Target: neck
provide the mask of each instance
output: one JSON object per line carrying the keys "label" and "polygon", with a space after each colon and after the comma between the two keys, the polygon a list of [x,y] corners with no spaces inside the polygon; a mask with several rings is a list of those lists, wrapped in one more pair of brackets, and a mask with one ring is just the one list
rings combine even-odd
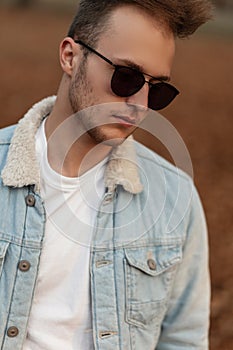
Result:
{"label": "neck", "polygon": [[70,114],[63,111],[63,117],[59,117],[61,113],[58,113],[56,106],[55,106],[52,112],[48,117],[45,124],[45,130],[48,146],[48,161],[53,170],[64,176],[71,177],[76,177],[80,176],[104,159],[110,152],[112,148],[111,146],[95,143],[89,135],[83,128],[83,127],[79,120]]}

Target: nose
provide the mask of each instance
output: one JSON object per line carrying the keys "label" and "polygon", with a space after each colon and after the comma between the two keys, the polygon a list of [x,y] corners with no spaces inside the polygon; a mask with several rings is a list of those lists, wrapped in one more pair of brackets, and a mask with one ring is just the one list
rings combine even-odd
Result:
{"label": "nose", "polygon": [[144,110],[148,108],[148,100],[149,88],[149,84],[145,83],[141,89],[136,93],[134,95],[130,96],[126,99],[126,103],[132,105],[137,105],[143,107]]}

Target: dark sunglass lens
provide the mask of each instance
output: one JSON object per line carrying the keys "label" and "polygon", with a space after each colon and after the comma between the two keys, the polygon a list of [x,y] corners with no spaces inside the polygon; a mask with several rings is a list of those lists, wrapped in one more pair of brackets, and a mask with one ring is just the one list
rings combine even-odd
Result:
{"label": "dark sunglass lens", "polygon": [[161,82],[162,83],[157,83],[152,85],[150,88],[148,100],[148,107],[154,110],[159,110],[164,108],[170,104],[173,100],[179,93],[179,92],[176,88],[171,85],[167,83]]}
{"label": "dark sunglass lens", "polygon": [[111,86],[113,92],[117,95],[121,97],[126,97],[130,96],[134,94],[141,89],[145,82],[145,80],[143,74],[129,67],[116,66],[112,77]]}

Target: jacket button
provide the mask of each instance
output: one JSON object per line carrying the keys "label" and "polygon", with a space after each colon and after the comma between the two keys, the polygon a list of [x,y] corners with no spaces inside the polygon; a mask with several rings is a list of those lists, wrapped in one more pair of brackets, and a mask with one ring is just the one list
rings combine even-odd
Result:
{"label": "jacket button", "polygon": [[110,203],[111,202],[112,202],[114,195],[114,193],[110,192],[109,192],[105,194],[103,204],[105,205]]}
{"label": "jacket button", "polygon": [[22,260],[21,262],[20,260],[18,267],[20,271],[25,272],[26,272],[30,269],[31,265],[27,260]]}
{"label": "jacket button", "polygon": [[156,270],[156,264],[155,260],[151,259],[148,259],[147,261],[148,267],[152,270]]}
{"label": "jacket button", "polygon": [[10,337],[16,337],[18,335],[19,331],[17,327],[13,326],[11,327],[9,327],[7,331],[7,335]]}
{"label": "jacket button", "polygon": [[34,195],[30,194],[26,196],[25,201],[27,206],[33,207],[35,204],[35,200],[36,202]]}

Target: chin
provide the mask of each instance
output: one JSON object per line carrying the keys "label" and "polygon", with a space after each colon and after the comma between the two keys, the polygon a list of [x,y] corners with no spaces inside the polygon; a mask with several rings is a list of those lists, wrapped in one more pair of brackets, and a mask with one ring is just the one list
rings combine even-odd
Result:
{"label": "chin", "polygon": [[126,138],[132,134],[135,129],[134,127],[131,132],[126,132],[117,128],[109,127],[101,128],[97,127],[88,131],[89,136],[98,144],[103,143],[101,144],[107,145],[112,147],[116,147],[124,142]]}

